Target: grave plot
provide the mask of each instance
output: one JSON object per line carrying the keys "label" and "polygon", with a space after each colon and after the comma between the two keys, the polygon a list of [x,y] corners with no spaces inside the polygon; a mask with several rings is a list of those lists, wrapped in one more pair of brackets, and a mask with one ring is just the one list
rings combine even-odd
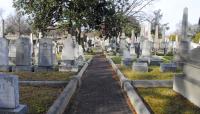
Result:
{"label": "grave plot", "polygon": [[199,108],[193,104],[185,98],[179,94],[175,92],[174,92],[172,88],[137,88],[138,92],[140,95],[144,100],[147,104],[148,105],[151,107],[152,111],[156,114],[199,114],[200,112],[200,108]]}
{"label": "grave plot", "polygon": [[41,86],[36,87],[30,86],[22,86],[19,88],[20,96],[20,103],[26,104],[28,107],[28,113],[26,114],[45,114],[48,110],[49,108],[60,94],[62,91],[64,87],[62,88],[49,87]]}

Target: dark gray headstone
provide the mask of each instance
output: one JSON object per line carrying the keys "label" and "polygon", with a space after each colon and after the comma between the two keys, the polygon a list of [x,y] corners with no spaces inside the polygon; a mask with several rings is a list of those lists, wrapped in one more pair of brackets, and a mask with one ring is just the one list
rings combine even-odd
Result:
{"label": "dark gray headstone", "polygon": [[17,39],[16,44],[16,66],[30,66],[31,64],[31,48],[30,39],[25,37],[20,37],[22,38]]}
{"label": "dark gray headstone", "polygon": [[45,67],[49,67],[53,66],[53,55],[52,50],[53,52],[52,48],[53,44],[52,43],[52,39],[48,38],[42,38],[41,40],[40,38],[39,45],[39,55],[38,66]]}

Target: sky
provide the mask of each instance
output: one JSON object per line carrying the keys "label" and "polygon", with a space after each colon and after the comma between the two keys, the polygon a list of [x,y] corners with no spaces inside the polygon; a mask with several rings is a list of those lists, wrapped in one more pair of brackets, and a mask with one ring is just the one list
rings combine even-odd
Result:
{"label": "sky", "polygon": [[[163,13],[163,19],[162,17],[161,23],[169,23],[170,31],[169,29],[168,34],[173,32],[176,30],[177,26],[177,24],[181,22],[182,18],[183,12],[184,7],[188,7],[189,18],[188,19],[189,23],[193,24],[197,24],[200,16],[200,0],[155,0],[155,2],[151,3],[153,4],[149,6],[144,9],[147,13],[153,12],[155,10],[161,9],[162,15]],[[15,9],[13,8],[12,7],[12,1],[14,0],[0,0],[0,8],[4,10],[3,17],[4,18],[5,18],[9,15],[14,13]]]}

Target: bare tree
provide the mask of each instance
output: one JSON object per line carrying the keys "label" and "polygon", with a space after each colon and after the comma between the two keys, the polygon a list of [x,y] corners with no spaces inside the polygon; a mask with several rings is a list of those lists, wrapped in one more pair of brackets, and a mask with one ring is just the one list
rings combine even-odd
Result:
{"label": "bare tree", "polygon": [[28,23],[26,18],[21,16],[22,15],[15,14],[13,15],[9,15],[7,18],[5,24],[6,22],[6,29],[5,31],[7,35],[9,33],[16,34],[18,33],[27,35],[30,34],[31,30],[31,28],[29,24]]}

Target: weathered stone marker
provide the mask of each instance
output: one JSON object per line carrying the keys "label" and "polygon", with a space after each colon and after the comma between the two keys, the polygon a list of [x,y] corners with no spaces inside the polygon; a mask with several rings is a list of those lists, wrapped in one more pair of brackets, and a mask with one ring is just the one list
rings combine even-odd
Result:
{"label": "weathered stone marker", "polygon": [[148,64],[146,63],[133,63],[132,70],[140,72],[148,72]]}
{"label": "weathered stone marker", "polygon": [[53,46],[52,39],[48,38],[42,38],[41,40],[40,38],[39,45],[39,53],[38,62],[38,66],[37,71],[45,71],[52,70],[53,68]]}
{"label": "weathered stone marker", "polygon": [[30,39],[26,37],[19,37],[21,38],[17,39],[16,44],[16,66],[15,70],[18,71],[30,71],[32,70],[31,63],[31,48]]}
{"label": "weathered stone marker", "polygon": [[20,105],[19,102],[19,90],[18,77],[13,75],[1,74],[0,75],[0,114],[25,114],[27,111],[27,106],[25,105]]}

